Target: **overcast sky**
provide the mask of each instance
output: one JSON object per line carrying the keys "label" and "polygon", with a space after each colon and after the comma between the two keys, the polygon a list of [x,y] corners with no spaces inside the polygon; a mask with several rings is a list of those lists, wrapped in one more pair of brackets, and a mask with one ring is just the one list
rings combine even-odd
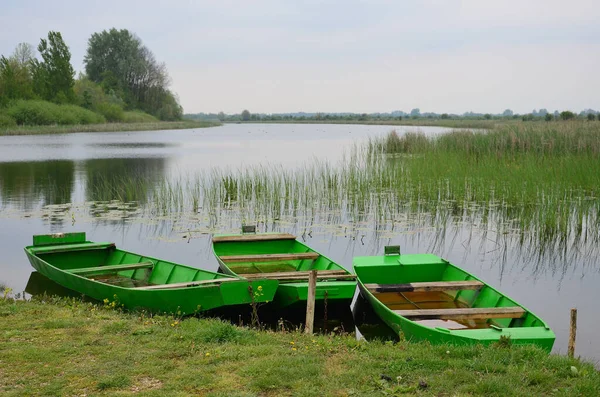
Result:
{"label": "overcast sky", "polygon": [[462,113],[466,111],[499,113],[507,108],[522,113],[541,108],[579,111],[585,108],[600,109],[600,4],[593,0],[493,0],[297,1],[104,0],[100,1],[66,0],[0,0],[0,54],[9,55],[20,41],[37,45],[50,29],[60,31],[72,51],[72,62],[76,70],[83,70],[83,57],[91,34],[111,27],[124,28],[136,33],[161,61],[166,62],[172,79],[172,89],[177,93],[186,112],[216,112],[237,113],[246,108],[253,112],[323,111],[381,112],[419,108],[423,111]]}

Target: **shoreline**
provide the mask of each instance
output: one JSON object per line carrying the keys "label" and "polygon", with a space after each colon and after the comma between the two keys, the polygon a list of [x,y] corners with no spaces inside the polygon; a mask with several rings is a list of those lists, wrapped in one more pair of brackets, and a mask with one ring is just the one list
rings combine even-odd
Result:
{"label": "shoreline", "polygon": [[209,121],[200,121],[184,120],[182,121],[167,121],[155,122],[133,123],[111,123],[79,125],[66,125],[22,126],[0,129],[0,136],[33,135],[63,134],[74,133],[103,132],[153,131],[160,130],[174,130],[183,129],[206,128],[220,126],[220,123]]}
{"label": "shoreline", "polygon": [[480,129],[493,129],[497,126],[512,123],[516,123],[520,121],[482,120],[366,120],[362,121],[358,120],[253,120],[251,121],[226,121],[222,124],[335,124],[358,125],[372,125],[395,126],[433,127],[451,128]]}

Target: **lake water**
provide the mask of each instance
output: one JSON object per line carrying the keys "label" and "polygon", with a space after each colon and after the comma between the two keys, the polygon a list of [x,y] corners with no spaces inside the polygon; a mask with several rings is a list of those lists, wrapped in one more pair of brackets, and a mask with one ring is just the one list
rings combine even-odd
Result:
{"label": "lake water", "polygon": [[[426,134],[440,134],[448,129],[433,127],[408,127],[344,125],[233,124],[215,128],[191,130],[0,137],[0,281],[19,292],[24,290],[32,269],[23,252],[23,247],[30,244],[32,235],[57,232],[85,231],[91,241],[111,241],[128,250],[212,270],[218,269],[211,251],[210,233],[237,231],[248,215],[221,216],[216,222],[210,208],[159,212],[146,210],[144,202],[113,202],[114,197],[97,187],[141,180],[154,182],[180,180],[200,172],[210,174],[215,168],[241,171],[263,167],[294,170],[316,160],[330,162],[334,167],[353,146],[373,136],[385,134],[394,129],[399,132],[420,130]],[[600,323],[595,301],[598,297],[600,260],[597,256],[580,263],[551,258],[542,263],[530,260],[514,248],[498,249],[497,244],[483,232],[464,222],[449,232],[446,228],[384,225],[337,217],[326,212],[310,218],[289,216],[275,219],[253,219],[262,230],[296,233],[311,246],[351,269],[353,256],[382,254],[384,245],[401,245],[403,253],[433,252],[479,276],[543,318],[556,333],[555,351],[565,353],[567,348],[570,308],[578,307],[577,353],[592,360],[600,360],[600,346],[595,341],[595,329]]]}

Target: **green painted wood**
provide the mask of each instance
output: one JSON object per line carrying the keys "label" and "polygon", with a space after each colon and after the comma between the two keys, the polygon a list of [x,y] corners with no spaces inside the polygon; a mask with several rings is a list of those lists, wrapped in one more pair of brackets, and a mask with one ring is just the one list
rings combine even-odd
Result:
{"label": "green painted wood", "polygon": [[[551,329],[537,316],[518,303],[469,273],[443,259],[431,254],[403,254],[394,256],[385,255],[354,258],[353,262],[361,295],[370,303],[376,313],[388,326],[408,340],[425,341],[436,344],[443,343],[468,344],[489,344],[497,342],[502,337],[509,337],[514,344],[535,344],[549,352],[554,344],[555,336]],[[431,298],[430,293],[436,294],[434,301],[440,304],[426,303]],[[446,319],[459,322],[445,324]],[[465,283],[475,289],[464,289]],[[465,329],[454,329],[453,324]],[[424,322],[435,320],[434,325]],[[405,305],[400,309],[394,309],[398,305]],[[436,285],[443,288],[429,288]],[[415,284],[424,288],[414,288]],[[445,288],[450,286],[457,286],[457,288]],[[437,300],[441,297],[446,297],[441,301]]]}
{"label": "green painted wood", "polygon": [[224,262],[268,262],[279,261],[302,260],[313,260],[319,257],[319,253],[310,252],[305,253],[289,253],[275,254],[241,255],[233,255],[221,256],[220,259]]}
{"label": "green painted wood", "polygon": [[114,243],[97,243],[85,242],[83,243],[67,244],[49,245],[38,247],[38,246],[30,248],[37,254],[44,254],[64,252],[69,252],[77,250],[104,250],[108,248],[113,248],[115,247]]}
{"label": "green painted wood", "polygon": [[[24,249],[31,264],[37,271],[63,287],[98,300],[116,300],[127,308],[132,309],[143,308],[155,312],[179,313],[187,315],[224,306],[242,305],[246,308],[252,301],[259,303],[273,300],[278,286],[278,280],[246,280],[206,270],[194,268],[163,260],[118,249],[111,243],[95,243],[86,241],[78,244],[62,244],[43,246],[29,246]],[[119,273],[103,274],[96,279],[75,275],[72,270],[100,268],[104,271],[111,268],[115,270],[120,268]],[[141,263],[153,263],[154,266],[143,272],[137,271]],[[216,283],[216,288],[207,288],[205,284]],[[179,283],[187,284],[186,288],[174,286]],[[125,270],[125,266],[137,266]],[[151,286],[156,288],[138,288]],[[253,295],[253,291],[262,291]]]}
{"label": "green painted wood", "polygon": [[[273,277],[281,282],[273,301],[274,305],[281,308],[300,302],[306,304],[308,285],[308,277],[304,275],[315,268],[318,272],[327,271],[337,271],[340,277],[322,279],[317,282],[316,299],[318,304],[323,304],[324,292],[323,286],[328,286],[332,288],[332,296],[340,300],[347,301],[349,305],[354,295],[356,287],[356,280],[340,281],[333,281],[337,278],[354,278],[352,274],[343,267],[332,260],[295,239],[294,235],[286,234],[257,234],[249,235],[240,234],[230,235],[219,235],[212,238],[213,250],[222,271],[226,274],[247,277],[252,280],[261,280]],[[254,259],[259,258],[278,258],[277,263],[268,263],[262,264]],[[227,257],[245,257],[249,261],[232,263]],[[287,273],[284,277],[275,273]],[[334,287],[332,283],[341,283]],[[313,260],[299,260],[304,258]]]}
{"label": "green painted wood", "polygon": [[66,270],[71,273],[86,276],[100,274],[113,273],[122,271],[133,270],[148,268],[152,268],[154,265],[153,263],[148,261],[149,262],[144,262],[132,264],[108,265],[106,266],[92,267]]}
{"label": "green painted wood", "polygon": [[41,235],[33,235],[33,246],[39,246],[50,245],[72,243],[79,243],[86,242],[86,234],[83,232],[77,232],[73,233],[60,233]]}

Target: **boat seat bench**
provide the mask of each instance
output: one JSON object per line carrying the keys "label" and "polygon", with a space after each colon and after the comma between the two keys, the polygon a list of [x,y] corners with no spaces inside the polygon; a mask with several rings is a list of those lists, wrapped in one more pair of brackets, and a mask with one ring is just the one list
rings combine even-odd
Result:
{"label": "boat seat bench", "polygon": [[294,253],[272,254],[250,255],[240,255],[220,256],[220,259],[224,262],[269,262],[274,261],[297,260],[306,260],[308,259],[313,260],[317,259],[320,255],[314,252],[307,252],[305,253]]}
{"label": "boat seat bench", "polygon": [[[249,280],[262,279],[273,279],[281,281],[301,281],[308,280],[311,271],[296,271],[292,272],[278,272],[264,273],[242,274],[239,275]],[[317,270],[317,279],[354,279],[356,276],[344,270]]]}
{"label": "boat seat bench", "polygon": [[82,275],[98,274],[119,272],[120,271],[133,270],[147,268],[151,268],[155,265],[153,263],[148,261],[149,262],[144,262],[129,264],[110,265],[94,267],[71,269],[64,270],[73,274]]}
{"label": "boat seat bench", "polygon": [[240,281],[244,281],[243,279],[235,278],[218,278],[216,279],[204,280],[184,282],[168,284],[161,284],[148,286],[136,287],[131,289],[140,290],[147,290],[168,289],[181,288],[198,286],[207,285],[218,285],[224,282]]}
{"label": "boat seat bench", "polygon": [[404,310],[394,310],[394,313],[411,320],[433,320],[437,319],[446,320],[479,320],[495,318],[521,318],[526,314],[526,310],[520,307],[492,307],[490,308],[465,308],[443,309],[426,309]]}
{"label": "boat seat bench", "polygon": [[212,243],[229,242],[243,242],[262,241],[285,240],[295,240],[296,236],[286,233],[279,234],[256,234],[240,235],[220,236],[216,236],[212,238]]}
{"label": "boat seat bench", "polygon": [[475,280],[468,281],[425,282],[420,282],[401,284],[365,284],[365,287],[371,291],[380,293],[387,292],[424,292],[439,291],[441,292],[446,291],[469,290],[477,290],[485,286],[482,282]]}
{"label": "boat seat bench", "polygon": [[114,243],[76,243],[72,244],[62,244],[32,247],[31,250],[34,254],[45,254],[62,252],[66,252],[88,250],[99,250],[116,247]]}

